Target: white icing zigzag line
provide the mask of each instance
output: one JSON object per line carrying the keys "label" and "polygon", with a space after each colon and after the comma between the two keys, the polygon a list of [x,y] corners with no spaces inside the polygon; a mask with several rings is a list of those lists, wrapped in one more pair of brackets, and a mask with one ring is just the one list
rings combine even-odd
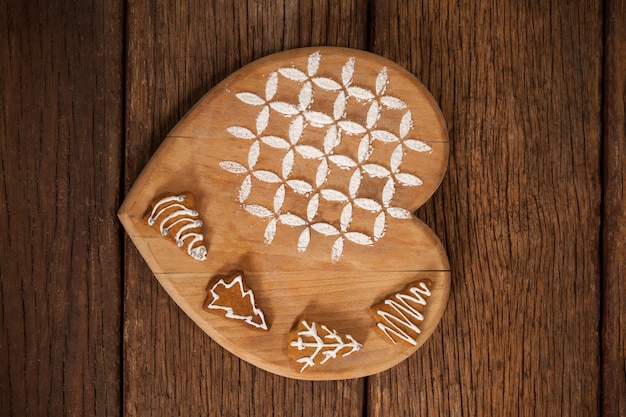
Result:
{"label": "white icing zigzag line", "polygon": [[154,226],[158,218],[168,210],[174,207],[179,208],[163,218],[159,225],[159,230],[163,236],[168,235],[170,229],[177,224],[184,222],[189,222],[180,228],[174,238],[178,247],[182,247],[186,238],[192,238],[187,247],[187,253],[193,258],[200,261],[206,260],[207,249],[204,245],[194,246],[195,244],[204,240],[203,235],[195,232],[182,233],[186,231],[202,226],[202,220],[193,218],[198,216],[198,212],[188,208],[181,203],[185,200],[185,195],[178,195],[165,197],[158,201],[153,208],[148,219],[148,224]]}
{"label": "white icing zigzag line", "polygon": [[[213,296],[213,300],[206,307],[210,309],[217,309],[226,311],[226,317],[241,320],[253,326],[267,331],[268,329],[263,312],[256,306],[254,294],[252,290],[244,291],[243,286],[243,279],[241,274],[238,274],[230,283],[226,283],[223,278],[217,281],[210,290],[210,294]],[[220,285],[228,289],[232,288],[232,287],[237,284],[242,298],[248,297],[254,315],[243,316],[235,313],[232,307],[228,306],[223,306],[215,303],[221,298],[214,290]]]}
{"label": "white icing zigzag line", "polygon": [[[239,191],[239,202],[247,212],[258,217],[270,219],[265,232],[265,243],[270,244],[275,237],[277,222],[293,227],[304,227],[298,242],[298,252],[306,251],[310,238],[310,229],[319,230],[308,208],[306,221],[291,213],[281,214],[282,201],[278,195],[286,185],[299,194],[308,196],[316,189],[310,182],[288,178],[294,166],[294,151],[307,159],[321,160],[314,180],[319,193],[313,193],[312,199],[321,196],[327,201],[339,201],[371,211],[377,215],[371,235],[350,231],[342,219],[340,235],[334,243],[331,258],[334,264],[342,255],[344,238],[361,245],[369,245],[385,236],[387,215],[397,219],[408,219],[413,216],[407,209],[391,206],[396,183],[408,187],[423,185],[422,180],[414,175],[400,171],[405,149],[417,152],[432,152],[432,148],[422,141],[407,137],[413,126],[411,111],[407,109],[402,116],[397,134],[376,127],[384,109],[405,110],[407,106],[403,100],[386,94],[389,81],[387,68],[383,67],[376,76],[375,93],[367,88],[352,85],[356,58],[350,57],[341,70],[341,83],[326,77],[316,77],[322,55],[317,51],[309,56],[306,72],[294,67],[280,68],[268,76],[265,88],[265,99],[252,92],[240,92],[235,95],[241,101],[252,106],[263,106],[256,119],[256,135],[248,128],[233,125],[227,129],[233,136],[252,141],[248,156],[248,169],[234,161],[220,161],[221,168],[235,174],[247,174]],[[254,204],[244,204],[251,192],[253,177],[265,183],[282,183],[277,191],[273,210]],[[286,150],[282,163],[282,177],[270,171],[254,168],[260,156],[260,143],[276,149]],[[381,203],[368,199],[360,199],[362,204],[356,203],[355,199],[362,182],[363,172],[372,178],[387,178]],[[338,191],[323,188],[330,172],[329,161],[344,170],[354,170],[350,183],[350,198]],[[333,108],[332,115],[310,110],[313,99],[312,83],[323,90],[337,93]],[[278,75],[302,85],[297,104],[273,100],[278,88]],[[263,133],[270,121],[270,109],[287,118],[293,118],[288,131],[289,140],[275,136],[264,136]],[[372,141],[398,144],[389,161],[389,168],[373,163],[367,163],[372,153]],[[333,153],[335,149],[341,142],[342,133],[349,135],[363,135],[359,142],[358,163],[348,156]],[[361,102],[370,103],[364,124],[345,119],[347,100],[351,97]],[[325,130],[323,150],[307,145],[297,145],[307,125]],[[340,193],[344,198],[338,199]],[[335,234],[323,233],[327,236]]]}
{"label": "white icing zigzag line", "polygon": [[395,310],[395,314],[390,313],[383,310],[377,310],[376,313],[382,320],[376,325],[395,345],[397,337],[415,346],[417,344],[417,340],[409,335],[409,331],[419,336],[421,330],[418,326],[424,319],[423,314],[419,312],[416,308],[409,304],[426,305],[426,300],[423,296],[427,297],[432,294],[424,282],[420,282],[417,287],[411,287],[409,291],[413,296],[407,294],[399,293],[385,300],[385,304],[390,306]]}
{"label": "white icing zigzag line", "polygon": [[[327,334],[323,337],[317,334],[317,327],[315,321],[310,324],[305,320],[302,320],[302,325],[307,329],[298,332],[298,339],[290,342],[290,346],[297,347],[299,351],[308,348],[315,348],[314,352],[309,356],[303,357],[295,361],[303,365],[299,372],[303,372],[308,366],[312,367],[316,365],[315,360],[320,351],[324,357],[320,364],[325,364],[330,358],[335,359],[340,351],[349,347],[349,351],[340,355],[343,357],[348,356],[354,352],[362,349],[362,344],[358,343],[351,335],[344,335],[349,341],[347,344],[335,330],[331,330],[325,325],[320,326]],[[313,338],[314,342],[304,342],[303,337]],[[325,339],[331,339],[331,342],[325,342]]]}

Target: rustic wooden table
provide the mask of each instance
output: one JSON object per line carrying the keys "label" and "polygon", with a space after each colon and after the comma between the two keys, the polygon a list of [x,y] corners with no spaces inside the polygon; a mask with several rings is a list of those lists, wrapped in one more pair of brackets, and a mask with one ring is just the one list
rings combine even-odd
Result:
{"label": "rustic wooden table", "polygon": [[[624,1],[477,2],[388,0],[296,1],[59,1],[39,2],[14,0],[0,6],[0,168],[0,416],[199,416],[333,416],[501,416],[626,416],[626,287],[619,277],[626,275],[626,112],[626,6]],[[115,214],[128,189],[169,130],[206,91],[235,70],[257,58],[281,50],[310,45],[338,45],[368,50],[392,59],[420,78],[438,101],[448,124],[451,140],[449,170],[438,193],[417,213],[441,238],[449,254],[452,273],[452,294],[440,325],[421,350],[396,367],[368,378],[331,382],[296,381],[266,373],[234,357],[206,336],[167,296],[123,232]]]}

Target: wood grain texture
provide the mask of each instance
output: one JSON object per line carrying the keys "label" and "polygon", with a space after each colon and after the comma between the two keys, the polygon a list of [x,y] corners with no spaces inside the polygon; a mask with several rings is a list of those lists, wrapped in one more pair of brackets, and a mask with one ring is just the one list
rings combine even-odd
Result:
{"label": "wood grain texture", "polygon": [[119,415],[121,404],[120,378],[121,314],[121,256],[120,233],[115,213],[118,206],[122,148],[123,2],[56,1],[39,3],[10,1],[0,5],[0,173],[0,323],[0,416],[50,416]]}
{"label": "wood grain texture", "polygon": [[603,184],[604,182],[602,239],[603,259],[602,367],[602,406],[603,416],[614,417],[626,415],[626,287],[622,279],[626,276],[626,141],[626,41],[626,4],[622,1],[611,1],[606,4],[605,17],[604,97],[603,116],[604,127],[603,150]]}
{"label": "wood grain texture", "polygon": [[[127,104],[127,134],[125,184],[129,188],[154,151],[174,125],[206,91],[231,73],[252,60],[276,51],[313,44],[327,44],[364,48],[366,8],[363,2],[345,1],[334,3],[306,1],[246,2],[215,1],[163,2],[156,6],[147,1],[133,4],[128,15]],[[124,414],[129,416],[166,415],[362,415],[364,380],[336,382],[297,382],[268,374],[241,361],[210,340],[174,303],[156,281],[132,244],[126,241],[125,278]]]}
{"label": "wood grain texture", "polygon": [[373,6],[371,50],[400,63],[418,76],[439,102],[450,126],[451,154],[449,172],[440,190],[419,213],[443,239],[450,257],[452,276],[451,298],[439,331],[409,361],[368,381],[368,411],[370,415],[546,415],[598,415],[600,345],[598,336],[600,303],[599,238],[601,192],[599,158],[601,127],[600,122],[602,23],[601,3],[517,2],[476,3],[389,1],[377,1]]}

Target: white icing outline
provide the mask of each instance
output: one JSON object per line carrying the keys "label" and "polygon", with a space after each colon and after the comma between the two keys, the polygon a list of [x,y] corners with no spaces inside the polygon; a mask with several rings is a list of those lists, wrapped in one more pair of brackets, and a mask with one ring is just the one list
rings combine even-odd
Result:
{"label": "white icing outline", "polygon": [[[207,305],[207,309],[222,310],[226,311],[226,317],[241,320],[250,325],[264,330],[268,330],[267,324],[262,310],[257,307],[252,289],[244,291],[243,284],[243,278],[242,274],[237,274],[233,280],[227,283],[224,278],[219,279],[210,289],[209,291],[213,298],[211,302]],[[238,284],[240,293],[242,298],[249,297],[250,304],[252,308],[252,312],[254,316],[250,315],[246,316],[240,315],[235,313],[232,307],[219,305],[215,303],[221,298],[214,290],[220,285],[228,289],[229,289]],[[261,322],[255,322],[253,318],[257,317]]]}

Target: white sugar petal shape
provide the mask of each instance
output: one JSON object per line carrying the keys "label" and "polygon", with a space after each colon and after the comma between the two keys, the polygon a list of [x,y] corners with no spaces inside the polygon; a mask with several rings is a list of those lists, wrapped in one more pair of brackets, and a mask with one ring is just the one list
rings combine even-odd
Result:
{"label": "white sugar petal shape", "polygon": [[329,169],[327,160],[323,159],[317,169],[316,176],[316,187],[320,187],[325,183],[329,173]]}
{"label": "white sugar petal shape", "polygon": [[401,119],[399,132],[401,138],[405,138],[413,126],[412,118],[412,114],[410,110],[407,110]]}
{"label": "white sugar petal shape", "polygon": [[274,212],[279,212],[281,209],[283,205],[285,198],[285,185],[281,184],[278,188],[275,194],[273,202],[274,208]]}
{"label": "white sugar petal shape", "polygon": [[239,193],[238,200],[239,198],[239,203],[243,204],[247,199],[248,198],[251,191],[252,184],[251,179],[251,175],[247,175],[242,184],[240,188]]}
{"label": "white sugar petal shape", "polygon": [[232,126],[227,128],[227,131],[234,136],[243,139],[254,139],[256,136],[248,129],[243,127],[237,126]]}
{"label": "white sugar petal shape", "polygon": [[366,126],[368,129],[372,129],[376,124],[377,123],[380,116],[380,107],[377,101],[372,101],[372,102],[368,110],[366,117]]}
{"label": "white sugar petal shape", "polygon": [[236,174],[240,174],[247,173],[248,171],[244,166],[236,162],[232,161],[223,161],[219,163],[219,164],[221,168],[231,173]]}
{"label": "white sugar petal shape", "polygon": [[261,139],[262,142],[271,147],[278,149],[287,149],[291,146],[290,145],[287,141],[279,137],[275,136],[263,136]]}
{"label": "white sugar petal shape", "polygon": [[402,163],[404,154],[404,152],[402,144],[399,144],[394,150],[390,158],[390,165],[391,171],[395,173],[398,172],[399,168]]}
{"label": "white sugar petal shape", "polygon": [[305,228],[301,233],[299,237],[298,244],[298,252],[302,253],[306,251],[310,242],[310,230],[309,228]]}
{"label": "white sugar petal shape", "polygon": [[306,181],[298,180],[290,180],[286,182],[294,191],[300,194],[306,195],[313,191],[313,187],[308,183]]}
{"label": "white sugar petal shape", "polygon": [[375,97],[373,93],[369,90],[365,88],[353,86],[347,88],[348,93],[353,97],[354,97],[359,100],[371,100]]}
{"label": "white sugar petal shape", "polygon": [[257,95],[253,93],[247,92],[236,93],[236,97],[243,102],[250,105],[256,106],[265,104],[265,100]]}
{"label": "white sugar petal shape", "polygon": [[365,210],[367,210],[373,212],[379,212],[382,210],[382,206],[377,202],[371,199],[367,198],[358,198],[354,200],[355,205]]}
{"label": "white sugar petal shape", "polygon": [[257,116],[256,121],[256,126],[257,134],[260,136],[267,127],[269,122],[270,111],[269,106],[265,105],[262,109]]}
{"label": "white sugar petal shape", "polygon": [[402,208],[396,207],[391,207],[387,209],[388,214],[397,219],[409,219],[412,217],[411,213],[407,210]]}
{"label": "white sugar petal shape", "polygon": [[278,76],[277,72],[272,72],[268,77],[265,88],[265,92],[266,100],[268,101],[272,100],[275,95],[277,91],[278,85]]}
{"label": "white sugar petal shape", "polygon": [[353,204],[349,203],[344,206],[340,218],[341,231],[346,232],[349,227],[352,221],[352,205]]}
{"label": "white sugar petal shape", "polygon": [[373,245],[373,241],[370,237],[363,233],[357,232],[347,232],[349,233],[345,233],[345,237],[349,240],[355,243],[366,246]]}
{"label": "white sugar petal shape", "polygon": [[349,157],[344,155],[332,155],[328,158],[339,167],[342,169],[346,169],[346,170],[354,167],[357,166],[357,163]]}
{"label": "white sugar petal shape", "polygon": [[342,255],[344,243],[343,237],[339,237],[334,243],[331,252],[331,259],[333,263],[337,263]]}
{"label": "white sugar petal shape", "polygon": [[367,165],[363,165],[363,170],[365,170],[371,177],[380,178],[385,178],[389,177],[391,173],[384,167],[380,165],[376,164],[365,164]]}
{"label": "white sugar petal shape", "polygon": [[258,141],[255,141],[251,146],[248,153],[248,166],[250,170],[253,170],[257,162],[260,155],[260,145]]}
{"label": "white sugar petal shape", "polygon": [[341,129],[342,129],[349,134],[356,135],[356,134],[360,134],[366,132],[366,131],[365,127],[364,127],[358,123],[351,121],[340,121],[338,124]]}
{"label": "white sugar petal shape", "polygon": [[384,130],[373,130],[371,133],[373,138],[374,138],[381,141],[386,143],[390,143],[399,141],[399,138],[394,134],[388,131]]}
{"label": "white sugar petal shape", "polygon": [[258,205],[248,205],[244,204],[243,207],[246,211],[255,216],[263,218],[272,217],[273,213],[268,209],[262,206]]}
{"label": "white sugar petal shape", "polygon": [[294,68],[280,68],[278,71],[281,75],[291,80],[296,81],[302,82],[308,79],[308,75],[298,69]]}
{"label": "white sugar petal shape", "polygon": [[384,236],[386,229],[386,217],[385,212],[380,212],[377,216],[375,220],[373,233],[374,231],[374,237],[373,235],[374,240],[378,240],[382,238]]}
{"label": "white sugar petal shape", "polygon": [[395,175],[396,179],[403,185],[408,186],[418,186],[423,184],[423,181],[421,179],[414,175],[406,173],[398,173],[396,174]]}
{"label": "white sugar petal shape", "polygon": [[297,227],[306,225],[306,223],[303,219],[296,215],[289,213],[285,213],[287,214],[280,214],[279,218],[282,224],[288,225],[293,227]]}
{"label": "white sugar petal shape", "polygon": [[385,207],[389,207],[395,193],[395,182],[393,178],[389,178],[384,187],[383,186],[382,199],[383,204]]}
{"label": "white sugar petal shape", "polygon": [[318,149],[312,146],[306,145],[299,145],[294,148],[298,151],[298,153],[301,155],[305,158],[310,159],[318,159],[324,157],[324,153]]}
{"label": "white sugar petal shape", "polygon": [[333,116],[335,120],[337,120],[343,117],[344,115],[347,102],[346,94],[342,91],[338,93],[333,105]]}
{"label": "white sugar petal shape", "polygon": [[319,87],[325,90],[330,91],[336,91],[341,89],[342,88],[340,84],[333,80],[329,78],[323,77],[317,77],[312,79],[313,82]]}
{"label": "white sugar petal shape", "polygon": [[420,152],[432,152],[432,147],[422,141],[414,139],[407,139],[402,142],[407,146],[407,147],[415,151]]}
{"label": "white sugar petal shape", "polygon": [[275,102],[270,103],[270,107],[274,110],[286,116],[295,115],[299,113],[299,109],[294,105],[289,103],[277,101]]}
{"label": "white sugar petal shape", "polygon": [[370,139],[369,135],[365,134],[362,138],[359,144],[358,149],[358,161],[361,163],[367,160],[370,156],[373,150],[371,146]]}
{"label": "white sugar petal shape", "polygon": [[281,178],[277,175],[272,172],[264,170],[257,170],[259,171],[254,171],[253,174],[256,178],[264,182],[271,183],[277,183],[281,182]]}
{"label": "white sugar petal shape", "polygon": [[266,227],[264,235],[266,245],[267,244],[271,244],[274,239],[276,232],[277,221],[275,218],[270,220],[270,221]]}
{"label": "white sugar petal shape", "polygon": [[383,67],[377,76],[376,81],[376,94],[379,95],[383,94],[386,88],[388,82],[387,67]]}
{"label": "white sugar petal shape", "polygon": [[320,126],[328,125],[333,123],[334,121],[331,117],[324,113],[315,111],[308,111],[303,114],[307,120],[313,124]]}
{"label": "white sugar petal shape", "polygon": [[349,184],[349,189],[350,197],[354,199],[356,196],[359,190],[361,183],[362,179],[362,175],[360,170],[356,169],[358,170],[355,170],[351,177]]}
{"label": "white sugar petal shape", "polygon": [[328,201],[343,202],[344,202],[348,201],[348,197],[346,195],[339,191],[332,189],[325,189],[320,192],[323,198]]}
{"label": "white sugar petal shape", "polygon": [[342,68],[341,76],[343,85],[347,87],[348,86],[352,83],[352,79],[354,71],[355,62],[355,58],[351,56],[344,66]]}
{"label": "white sugar petal shape", "polygon": [[327,223],[316,223],[311,225],[311,229],[312,228],[317,232],[322,234],[326,236],[338,235],[340,232],[333,226]]}
{"label": "white sugar petal shape", "polygon": [[321,55],[319,51],[315,51],[317,52],[312,53],[308,58],[307,72],[309,77],[312,77],[318,71],[320,63],[321,57]]}
{"label": "white sugar petal shape", "polygon": [[339,143],[338,131],[336,125],[330,125],[326,131],[324,138],[324,152],[329,155],[333,150]]}
{"label": "white sugar petal shape", "polygon": [[304,120],[303,116],[299,115],[294,118],[289,127],[289,136],[291,144],[296,144],[300,139],[303,133],[304,129]]}
{"label": "white sugar petal shape", "polygon": [[282,162],[282,174],[284,179],[288,178],[291,173],[293,169],[295,157],[295,154],[293,150],[289,150],[285,155]]}
{"label": "white sugar petal shape", "polygon": [[391,109],[394,109],[398,110],[406,108],[406,103],[400,99],[390,96],[385,96],[380,99],[382,104]]}
{"label": "white sugar petal shape", "polygon": [[301,111],[305,111],[310,105],[312,101],[313,96],[312,83],[308,80],[303,86],[299,94],[299,106]]}
{"label": "white sugar petal shape", "polygon": [[319,201],[320,197],[319,194],[314,194],[309,201],[307,207],[307,219],[310,223],[311,222],[317,214],[317,213],[319,206]]}

